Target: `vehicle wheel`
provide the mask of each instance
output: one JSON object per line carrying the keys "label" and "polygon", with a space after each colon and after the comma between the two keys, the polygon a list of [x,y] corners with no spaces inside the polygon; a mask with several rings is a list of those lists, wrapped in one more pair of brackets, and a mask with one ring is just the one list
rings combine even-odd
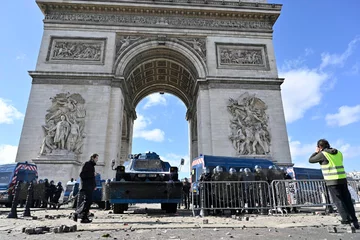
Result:
{"label": "vehicle wheel", "polygon": [[105,202],[103,201],[99,201],[101,202],[97,202],[98,207],[101,209],[105,209]]}
{"label": "vehicle wheel", "polygon": [[168,205],[167,203],[161,203],[161,210],[166,210]]}
{"label": "vehicle wheel", "polygon": [[170,203],[168,204],[167,204],[166,213],[176,213],[177,211],[177,204],[175,203]]}
{"label": "vehicle wheel", "polygon": [[114,204],[113,207],[113,213],[116,214],[123,214],[125,210],[126,212],[128,209],[128,204]]}

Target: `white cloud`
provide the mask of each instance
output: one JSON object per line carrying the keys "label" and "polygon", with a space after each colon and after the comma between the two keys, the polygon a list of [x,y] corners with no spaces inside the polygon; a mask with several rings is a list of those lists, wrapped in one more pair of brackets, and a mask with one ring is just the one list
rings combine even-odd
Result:
{"label": "white cloud", "polygon": [[331,126],[345,126],[356,122],[360,120],[360,105],[357,105],[352,107],[348,106],[342,106],[338,109],[338,113],[332,114],[327,114],[325,118],[328,125]]}
{"label": "white cloud", "polygon": [[290,137],[289,142],[290,150],[292,159],[296,159],[300,157],[308,159],[313,152],[314,152],[316,147],[316,143],[308,144],[303,144],[299,141],[292,141]]}
{"label": "white cloud", "polygon": [[154,129],[150,130],[146,129],[150,124],[151,126],[151,120],[139,114],[138,114],[137,118],[134,123],[134,128],[133,137],[136,138],[142,138],[149,141],[162,142],[165,138],[165,134],[162,130],[158,129]]}
{"label": "white cloud", "polygon": [[11,104],[9,101],[0,98],[0,124],[4,123],[6,124],[10,124],[14,123],[14,120],[21,119],[25,118],[24,117],[24,114],[20,112],[13,106]]}
{"label": "white cloud", "polygon": [[358,75],[360,72],[360,62],[357,62],[352,66],[350,71],[346,72],[346,74],[351,76],[356,75]]}
{"label": "white cloud", "polygon": [[167,105],[167,101],[165,95],[157,93],[154,93],[145,98],[146,102],[143,108],[145,109],[158,105],[162,105],[166,106]]}
{"label": "white cloud", "polygon": [[[295,167],[318,168],[319,167],[315,164],[311,164],[307,161],[311,155],[311,154],[315,152],[316,144],[316,142],[310,144],[306,143],[305,144],[300,142],[301,141],[293,141],[289,138],[289,142],[292,160],[294,164]],[[355,158],[360,156],[360,146],[354,146],[348,143],[345,143],[344,140],[340,139],[338,140],[337,140],[333,143],[330,142],[331,146],[332,147],[337,149],[341,151],[343,154],[345,161],[348,159]]]}
{"label": "white cloud", "polygon": [[320,67],[320,69],[322,69],[328,66],[334,65],[332,66],[338,66],[342,67],[347,59],[349,58],[354,51],[358,42],[360,41],[360,36],[357,36],[356,38],[351,41],[348,45],[347,49],[342,54],[338,54],[322,53],[321,56],[322,61]]}
{"label": "white cloud", "polygon": [[340,139],[330,146],[340,150],[342,153],[346,161],[347,158],[352,158],[359,157],[360,155],[360,146],[354,146],[348,143],[345,143],[344,140]]}
{"label": "white cloud", "polygon": [[325,82],[329,81],[330,77],[329,75],[316,69],[311,69],[304,67],[303,68],[293,69],[283,72],[279,73],[280,77],[284,77],[286,79],[282,85],[282,96],[283,102],[286,121],[288,123],[293,122],[303,117],[306,111],[313,107],[317,105],[321,102],[322,94],[322,89]]}
{"label": "white cloud", "polygon": [[316,147],[316,143],[308,144],[304,144],[299,141],[294,140],[293,142],[290,137],[289,139],[289,143],[292,161],[294,163],[294,167],[316,168],[319,167],[309,163],[308,160],[312,153],[314,152]]}
{"label": "white cloud", "polygon": [[24,60],[25,59],[27,55],[23,53],[20,54],[16,56],[16,60]]}
{"label": "white cloud", "polygon": [[14,163],[15,161],[18,147],[17,146],[7,145],[0,145],[0,164],[3,164]]}

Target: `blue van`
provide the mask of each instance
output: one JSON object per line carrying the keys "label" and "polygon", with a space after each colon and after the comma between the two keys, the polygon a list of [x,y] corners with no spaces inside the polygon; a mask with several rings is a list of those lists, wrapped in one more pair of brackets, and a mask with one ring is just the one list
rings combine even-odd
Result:
{"label": "blue van", "polygon": [[323,176],[322,171],[319,169],[310,168],[294,167],[291,167],[287,168],[287,173],[290,175],[292,179],[297,180],[308,180],[312,179],[316,180],[320,180],[324,179]]}
{"label": "blue van", "polygon": [[198,181],[205,168],[208,168],[211,173],[216,166],[221,166],[225,172],[228,172],[230,168],[235,168],[237,172],[242,168],[250,168],[253,172],[254,166],[258,165],[265,169],[266,169],[275,164],[271,161],[266,159],[259,158],[241,157],[229,157],[221,156],[203,155],[197,158],[192,161],[191,176],[192,184]]}
{"label": "blue van", "polygon": [[10,207],[11,205],[11,198],[9,198],[9,194],[12,193],[12,189],[13,189],[17,181],[28,182],[32,181],[37,180],[38,176],[37,165],[26,162],[22,163],[18,162],[20,163],[8,164],[0,165],[0,204],[4,204],[5,206]]}

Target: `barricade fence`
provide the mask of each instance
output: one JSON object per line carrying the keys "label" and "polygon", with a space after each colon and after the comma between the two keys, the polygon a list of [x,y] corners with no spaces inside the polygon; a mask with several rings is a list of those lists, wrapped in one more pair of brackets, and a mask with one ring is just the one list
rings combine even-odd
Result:
{"label": "barricade fence", "polygon": [[192,192],[192,204],[193,210],[234,210],[245,211],[243,210],[253,211],[251,210],[265,211],[267,212],[271,207],[271,202],[270,187],[267,181],[210,181],[208,182],[200,182],[196,193]]}
{"label": "barricade fence", "polygon": [[355,204],[356,203],[360,203],[360,180],[352,180],[348,181],[348,188],[351,196]]}
{"label": "barricade fence", "polygon": [[[241,212],[245,210],[249,211],[256,210],[261,213],[266,213],[271,209],[282,209],[306,207],[323,207],[332,205],[332,200],[327,188],[324,180],[273,180],[270,185],[267,181],[209,181],[199,182],[197,186],[196,191],[192,191],[191,197],[192,207],[192,211],[201,210],[213,211],[230,210],[238,210]],[[354,203],[360,203],[360,181],[356,180],[348,180],[348,188]]]}
{"label": "barricade fence", "polygon": [[324,180],[275,180],[271,182],[272,202],[275,209],[280,208],[303,207],[322,207],[327,205],[331,205],[330,197]]}

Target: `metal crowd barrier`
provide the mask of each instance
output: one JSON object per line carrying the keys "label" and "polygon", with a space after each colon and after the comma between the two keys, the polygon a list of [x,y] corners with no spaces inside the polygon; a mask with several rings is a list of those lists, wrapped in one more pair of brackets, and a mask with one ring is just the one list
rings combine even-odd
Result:
{"label": "metal crowd barrier", "polygon": [[[224,210],[230,210],[234,211],[239,210],[239,212],[256,210],[261,213],[268,213],[269,210],[274,210],[305,207],[322,207],[331,206],[333,202],[327,188],[324,180],[273,180],[270,185],[265,181],[216,181],[198,182],[196,192],[192,191],[191,198],[192,208],[194,215],[198,215],[194,212],[199,210],[201,215],[220,212]],[[360,203],[360,181],[356,180],[348,180],[348,187],[354,203]]]}
{"label": "metal crowd barrier", "polygon": [[272,202],[275,209],[281,208],[304,207],[322,207],[327,205],[331,205],[330,197],[324,180],[275,180],[271,182]]}
{"label": "metal crowd barrier", "polygon": [[351,196],[355,204],[356,203],[360,203],[360,181],[358,180],[348,180],[348,188]]}
{"label": "metal crowd barrier", "polygon": [[212,181],[208,182],[200,182],[198,186],[198,192],[192,192],[192,209],[195,215],[195,211],[200,210],[202,215],[209,214],[211,211],[215,213],[225,210],[240,211],[247,211],[251,212],[255,210],[266,213],[271,209],[271,202],[270,188],[268,182],[264,181]]}

